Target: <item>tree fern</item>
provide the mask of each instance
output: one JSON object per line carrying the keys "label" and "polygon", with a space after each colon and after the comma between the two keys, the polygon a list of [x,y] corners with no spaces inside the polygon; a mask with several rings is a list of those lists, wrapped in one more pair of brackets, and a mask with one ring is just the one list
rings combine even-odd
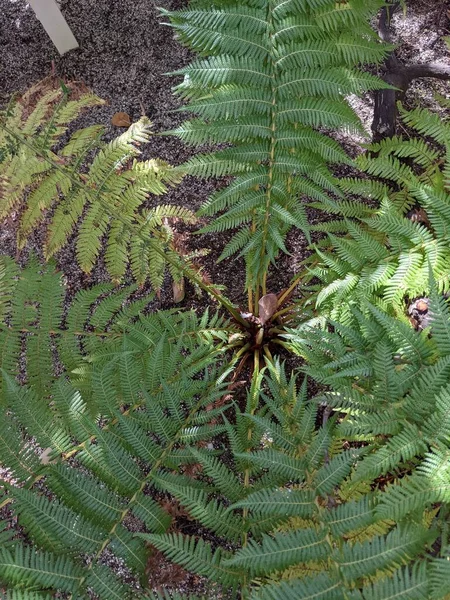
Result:
{"label": "tree fern", "polygon": [[[120,280],[129,266],[139,284],[148,276],[157,288],[167,262],[174,276],[184,273],[218,299],[233,318],[173,310],[144,314],[150,297],[133,300],[137,285],[115,289],[108,283],[79,292],[67,309],[63,284],[52,263],[44,267],[35,260],[22,270],[9,259],[0,260],[1,417],[0,421],[1,507],[8,510],[0,525],[0,595],[10,600],[57,597],[113,599],[169,597],[152,589],[147,574],[155,553],[204,579],[207,597],[369,600],[394,597],[445,600],[449,587],[450,315],[443,291],[447,291],[448,167],[441,148],[421,141],[390,140],[374,147],[358,164],[368,174],[386,181],[346,180],[339,184],[329,172],[328,163],[349,161],[338,145],[320,132],[323,128],[358,127],[358,121],[345,102],[345,96],[379,86],[378,80],[358,70],[358,63],[382,60],[387,49],[376,41],[367,21],[380,2],[313,0],[252,0],[246,3],[193,1],[189,8],[168,15],[178,37],[202,57],[178,73],[185,77],[177,90],[199,117],[181,126],[176,133],[189,143],[222,143],[217,152],[197,156],[175,170],[155,161],[137,162],[138,146],[148,139],[147,123],[142,121],[110,144],[101,145],[99,127],[84,129],[63,142],[64,129],[80,108],[98,101],[90,96],[69,102],[65,89],[44,95],[28,113],[21,104],[7,110],[0,145],[3,185],[13,206],[27,200],[19,230],[19,245],[44,216],[50,220],[45,253],[51,257],[78,226],[77,257],[86,272],[92,268],[106,239],[105,260],[114,281]],[[143,208],[148,193],[160,194],[186,172],[206,177],[232,175],[233,183],[213,195],[201,212],[218,218],[207,227],[211,232],[239,228],[221,256],[245,255],[252,313],[241,313],[178,254],[167,218],[194,218],[175,207]],[[292,225],[309,234],[303,201],[306,196],[338,218],[317,228],[329,235],[318,243],[304,283],[317,276],[326,286],[310,286],[306,301],[315,311],[279,310],[289,291],[265,296],[267,268],[280,251],[286,252],[285,236]],[[402,313],[404,299],[429,289],[431,326],[426,332],[416,333],[404,317],[396,320],[390,313]],[[435,118],[416,110],[404,119],[447,148],[446,126],[438,131]],[[276,353],[280,347],[305,359],[298,371],[285,366]],[[426,219],[409,218],[414,202],[426,209]],[[93,147],[97,152],[86,174],[80,167]],[[364,204],[343,196],[363,193],[374,203]],[[321,386],[312,399],[306,375]],[[16,520],[21,530],[9,533]]]}
{"label": "tree fern", "polygon": [[[215,318],[171,313],[139,317],[140,301],[123,305],[127,294],[117,291],[99,301],[95,290],[81,293],[69,311],[65,329],[54,329],[55,351],[68,358],[71,370],[62,377],[48,374],[50,403],[42,397],[38,381],[20,384],[5,370],[1,429],[2,463],[9,468],[2,504],[9,503],[30,542],[6,539],[0,562],[0,580],[12,598],[25,587],[33,594],[59,590],[84,598],[90,589],[100,598],[144,597],[150,592],[145,575],[149,553],[156,548],[184,568],[205,578],[234,597],[265,598],[314,597],[388,598],[393,591],[407,598],[415,583],[429,597],[445,599],[446,566],[433,550],[444,543],[448,517],[448,395],[447,306],[436,298],[431,307],[437,327],[435,337],[417,333],[368,304],[362,312],[355,309],[346,324],[335,323],[335,331],[328,332],[307,324],[286,334],[286,346],[308,357],[309,366],[303,368],[330,386],[313,401],[307,399],[307,386],[268,355],[265,368],[256,363],[245,405],[226,419],[221,401],[228,389],[221,375],[229,370],[222,353],[233,326]],[[201,529],[215,535],[213,544],[205,537],[183,532],[166,509],[176,502]],[[141,583],[139,590],[133,589],[102,563],[106,552],[117,557]],[[58,276],[34,265],[20,275],[29,283],[37,301],[41,275],[59,281]],[[211,442],[228,437],[233,460]],[[318,423],[322,402],[339,412]],[[10,303],[12,289],[3,309],[8,323],[17,308]],[[80,326],[89,321],[102,329],[102,335],[90,335],[97,330]],[[130,517],[139,522],[138,535],[129,529]],[[422,394],[431,377],[434,382],[431,395]],[[62,342],[76,336],[78,348]]]}

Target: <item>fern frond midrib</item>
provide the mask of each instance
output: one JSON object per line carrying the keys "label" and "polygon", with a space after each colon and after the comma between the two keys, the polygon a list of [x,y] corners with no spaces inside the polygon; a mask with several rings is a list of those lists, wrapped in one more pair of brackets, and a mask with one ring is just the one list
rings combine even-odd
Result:
{"label": "fern frond midrib", "polygon": [[[260,259],[262,263],[266,252],[266,246],[270,214],[275,156],[277,123],[277,113],[276,109],[277,103],[277,87],[275,77],[275,72],[276,68],[275,61],[274,30],[272,0],[269,0],[267,4],[268,17],[267,19],[269,50],[268,55],[268,59],[270,67],[271,87],[272,92],[271,119],[269,127],[271,132],[270,144],[268,160],[269,160],[268,171],[268,181],[266,193],[265,214],[263,228],[263,233],[260,254]],[[266,273],[262,275],[258,274],[258,278],[256,282],[256,288],[254,312],[258,315],[259,288],[261,288],[262,295],[266,294]]]}

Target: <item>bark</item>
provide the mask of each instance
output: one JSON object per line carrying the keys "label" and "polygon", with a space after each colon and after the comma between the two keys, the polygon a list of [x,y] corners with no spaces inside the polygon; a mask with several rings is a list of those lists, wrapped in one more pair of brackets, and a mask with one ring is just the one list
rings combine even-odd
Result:
{"label": "bark", "polygon": [[[397,102],[402,100],[412,81],[418,78],[435,78],[445,80],[450,80],[450,65],[441,63],[420,63],[405,65],[399,60],[394,51],[387,58],[384,64],[384,73],[381,78],[395,89],[375,90],[374,115],[371,128],[373,133],[373,141],[378,142],[383,139],[395,135],[397,119]],[[395,2],[388,6],[382,8],[378,23],[378,32],[380,39],[388,43],[392,43],[392,35],[390,29],[390,23],[392,16],[399,7],[400,2]]]}

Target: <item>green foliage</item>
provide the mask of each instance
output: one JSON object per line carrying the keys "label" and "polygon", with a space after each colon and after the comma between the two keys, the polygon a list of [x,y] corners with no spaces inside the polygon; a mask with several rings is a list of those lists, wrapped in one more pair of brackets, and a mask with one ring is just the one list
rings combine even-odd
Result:
{"label": "green foliage", "polygon": [[0,148],[4,149],[0,163],[0,219],[4,219],[14,210],[19,210],[21,214],[17,235],[18,249],[24,247],[31,232],[46,222],[44,254],[47,259],[53,256],[64,246],[76,230],[76,254],[81,270],[90,273],[104,248],[104,260],[111,279],[117,283],[123,279],[129,266],[136,281],[142,284],[148,277],[156,289],[161,286],[165,265],[164,254],[171,245],[173,235],[168,223],[173,219],[191,223],[195,220],[191,211],[178,206],[161,204],[153,208],[146,206],[149,195],[162,195],[168,186],[178,183],[181,178],[167,163],[155,159],[138,162],[139,146],[148,142],[151,122],[144,116],[124,133],[109,143],[101,142],[104,127],[96,125],[78,130],[69,137],[68,126],[84,109],[104,103],[94,95],[84,94],[70,101],[70,93],[61,88],[50,90],[44,83],[32,89],[0,115]]}
{"label": "green foliage", "polygon": [[[376,40],[367,20],[383,2],[312,0],[249,0],[243,3],[194,0],[188,9],[166,14],[181,41],[201,56],[179,72],[185,79],[176,89],[197,117],[174,132],[187,142],[222,144],[220,149],[174,169],[157,161],[137,162],[138,146],[147,140],[149,123],[143,119],[110,144],[101,144],[98,126],[68,135],[67,126],[81,110],[100,101],[89,95],[68,99],[66,90],[32,91],[4,113],[0,145],[2,217],[20,209],[19,248],[33,229],[48,221],[45,255],[51,258],[76,230],[79,265],[89,273],[105,244],[105,260],[114,283],[122,280],[129,265],[138,284],[119,288],[105,283],[79,292],[69,302],[62,277],[51,262],[44,267],[34,258],[22,269],[11,258],[0,258],[0,460],[1,464],[0,595],[4,600],[186,598],[177,591],[153,589],[149,572],[163,554],[175,571],[199,575],[206,598],[370,600],[407,599],[448,600],[450,576],[449,516],[450,512],[450,313],[444,293],[448,290],[448,126],[421,109],[404,115],[405,122],[432,141],[392,139],[375,146],[357,162],[368,178],[336,181],[327,165],[350,160],[322,130],[360,126],[345,97],[383,84],[360,70],[360,63],[380,62],[388,49]],[[238,252],[246,256],[250,313],[239,312],[200,271],[179,256],[166,219],[194,217],[176,207],[147,208],[147,194],[160,194],[186,172],[205,177],[231,175],[234,181],[211,197],[201,214],[216,217],[206,231],[238,230],[221,257]],[[315,306],[314,320],[282,307],[290,292],[266,295],[267,268],[285,248],[285,237],[291,226],[327,232],[302,276],[306,285],[316,276],[322,284],[309,286],[306,304]],[[166,262],[175,278],[185,275],[219,301],[232,318],[172,310],[147,313],[150,300],[137,286],[148,277],[159,287]],[[431,329],[417,334],[402,315],[404,299],[429,291]],[[339,218],[317,228],[307,225],[304,198]],[[297,371],[276,356],[280,348],[305,360]],[[351,199],[361,194],[369,203]]]}
{"label": "green foliage", "polygon": [[339,182],[345,194],[356,194],[363,197],[363,203],[354,199],[341,202],[331,200],[313,204],[333,215],[333,219],[312,228],[327,233],[328,237],[317,245],[315,254],[307,259],[308,273],[303,281],[317,277],[321,282],[313,287],[315,300],[322,310],[330,310],[333,317],[338,319],[352,301],[358,307],[364,299],[369,299],[384,309],[401,315],[404,311],[405,299],[417,297],[427,293],[430,265],[439,291],[446,293],[450,288],[449,272],[450,268],[450,204],[449,171],[450,126],[437,115],[421,108],[410,112],[402,111],[404,122],[424,137],[407,139],[394,137],[368,147],[368,151],[357,159],[358,167],[367,174],[365,179],[344,179]]}
{"label": "green foliage", "polygon": [[[108,384],[110,379],[127,394],[137,395],[140,382],[151,377],[158,379],[158,370],[163,366],[150,360],[145,353],[156,341],[163,346],[168,345],[187,344],[190,348],[202,341],[202,348],[198,348],[192,358],[192,370],[196,369],[201,362],[201,351],[207,355],[214,340],[225,342],[234,329],[221,317],[209,315],[207,310],[199,321],[193,312],[180,313],[173,310],[144,314],[145,308],[153,298],[153,294],[136,299],[137,285],[116,289],[110,284],[101,284],[77,293],[67,314],[64,305],[65,292],[61,275],[57,273],[53,264],[42,266],[33,260],[24,270],[19,269],[11,258],[0,257],[0,274],[3,292],[0,298],[0,313],[2,317],[0,328],[1,367],[9,376],[25,378],[39,396],[48,396],[56,372],[61,371],[62,366],[88,386],[94,386],[90,393],[97,403],[102,399],[108,401]],[[95,371],[89,368],[88,356],[95,356]],[[171,361],[167,347],[160,360]],[[132,363],[134,368],[134,381],[128,371]],[[185,366],[190,361],[185,357]],[[136,370],[141,361],[141,368]]]}
{"label": "green foliage", "polygon": [[[123,303],[135,288],[113,292],[110,285],[79,293],[66,318],[66,327],[60,325],[62,306],[61,294],[53,300],[56,307],[43,305],[43,290],[62,289],[61,278],[52,271],[34,265],[21,272],[12,295],[15,301],[6,300],[2,306],[5,317],[0,331],[3,341],[26,335],[26,345],[20,347],[14,363],[7,352],[8,361],[2,361],[3,385],[0,442],[2,463],[8,466],[7,498],[35,546],[31,547],[19,541],[1,546],[0,579],[10,589],[17,587],[44,591],[56,588],[82,598],[90,588],[101,598],[128,597],[130,591],[103,563],[106,551],[115,554],[137,576],[144,577],[149,550],[144,540],[135,536],[129,528],[134,520],[149,532],[160,533],[169,529],[171,517],[150,494],[153,488],[160,494],[181,486],[189,495],[189,479],[180,473],[194,461],[189,448],[201,444],[224,431],[224,425],[210,423],[222,411],[206,409],[225,393],[225,384],[217,383],[222,369],[217,361],[222,340],[227,338],[229,325],[216,317],[197,319],[193,313],[177,314],[169,312],[146,316],[139,314],[150,298]],[[48,323],[50,311],[53,316],[50,333],[59,360],[66,360],[66,375],[56,377],[51,359],[34,364],[40,357],[33,347]],[[16,365],[25,355],[31,374],[40,369],[42,379],[29,375],[27,385],[19,385],[11,375],[18,371]],[[28,306],[30,297],[34,298],[34,322],[30,325],[23,317],[20,332],[14,330]],[[202,495],[209,486],[193,481],[194,491]],[[45,402],[43,397],[47,389],[51,402]],[[6,261],[6,269],[12,269],[11,261]],[[48,346],[48,337],[39,342]]]}
{"label": "green foliage", "polygon": [[303,200],[307,197],[319,200],[327,199],[327,192],[342,196],[328,164],[350,162],[342,147],[318,130],[344,128],[361,131],[359,120],[346,102],[347,95],[385,86],[380,80],[360,70],[360,63],[379,63],[389,49],[380,44],[367,21],[383,3],[376,0],[355,0],[343,3],[327,0],[312,2],[305,0],[263,0],[238,2],[218,0],[213,2],[193,1],[189,8],[175,12],[164,11],[181,42],[199,54],[200,58],[176,73],[185,77],[175,90],[188,104],[179,110],[194,112],[198,117],[171,132],[189,144],[230,143],[230,147],[205,155],[198,155],[180,167],[181,172],[204,177],[231,175],[235,177],[231,184],[212,195],[199,214],[217,217],[202,231],[220,231],[239,228],[221,254],[222,260],[238,252],[247,259],[247,286],[264,288],[264,274],[280,252],[287,252],[284,238],[293,225],[309,236],[309,227]]}
{"label": "green foliage", "polygon": [[[448,475],[450,334],[448,307],[436,292],[432,295],[433,335],[419,334],[367,303],[364,314],[355,309],[346,324],[332,323],[333,331],[300,327],[285,335],[286,346],[309,359],[304,370],[329,388],[308,401],[306,378],[302,384],[277,361],[267,360],[265,369],[256,364],[243,408],[222,406],[227,389],[224,349],[236,326],[207,315],[199,320],[192,313],[141,315],[145,299],[123,303],[134,288],[114,291],[104,287],[79,293],[68,313],[65,328],[51,325],[58,359],[68,361],[64,376],[58,377],[45,362],[50,402],[43,401],[41,382],[33,378],[19,385],[4,362],[3,415],[0,433],[2,463],[9,467],[3,503],[8,502],[32,544],[5,536],[0,558],[0,580],[6,589],[43,594],[58,590],[83,599],[91,589],[99,598],[144,598],[149,589],[145,574],[154,547],[183,568],[206,578],[231,596],[256,599],[312,597],[378,599],[421,591],[422,597],[443,600],[447,593],[448,564],[446,543],[449,497]],[[59,275],[35,265],[16,273],[15,286],[29,283],[42,321],[46,310],[39,301],[41,278],[52,288],[62,284]],[[4,301],[2,335],[14,334],[18,302]],[[113,555],[125,566],[129,577],[141,583],[134,589],[105,565]],[[171,506],[210,534],[199,537],[185,531]],[[11,289],[10,294],[27,305],[27,299]],[[29,339],[39,334],[30,328]],[[5,269],[15,268],[7,259]]]}

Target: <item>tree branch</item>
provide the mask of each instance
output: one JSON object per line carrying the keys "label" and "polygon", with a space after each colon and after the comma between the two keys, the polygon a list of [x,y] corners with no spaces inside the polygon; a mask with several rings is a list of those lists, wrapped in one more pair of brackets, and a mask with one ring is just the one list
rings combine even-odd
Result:
{"label": "tree branch", "polygon": [[429,77],[444,80],[450,80],[450,64],[437,63],[428,63],[420,64],[420,63],[403,66],[398,72],[393,72],[392,75],[399,83],[395,86],[400,88],[404,93],[414,79],[421,78],[427,78]]}
{"label": "tree branch", "polygon": [[[395,136],[397,116],[397,102],[403,98],[412,81],[419,78],[434,78],[444,80],[450,80],[450,65],[441,63],[431,63],[404,65],[400,61],[393,50],[386,59],[384,65],[385,73],[381,76],[385,82],[397,89],[384,89],[375,91],[374,114],[371,127],[373,134],[373,141],[378,142],[385,138]],[[390,25],[393,14],[398,10],[401,2],[395,1],[381,9],[377,28],[380,39],[387,43],[393,43],[393,38]]]}
{"label": "tree branch", "polygon": [[385,6],[381,9],[380,14],[378,21],[378,34],[381,40],[389,44],[393,43],[392,34],[390,28],[390,24],[392,17],[397,10],[400,6],[400,2],[396,1],[387,6]]}

